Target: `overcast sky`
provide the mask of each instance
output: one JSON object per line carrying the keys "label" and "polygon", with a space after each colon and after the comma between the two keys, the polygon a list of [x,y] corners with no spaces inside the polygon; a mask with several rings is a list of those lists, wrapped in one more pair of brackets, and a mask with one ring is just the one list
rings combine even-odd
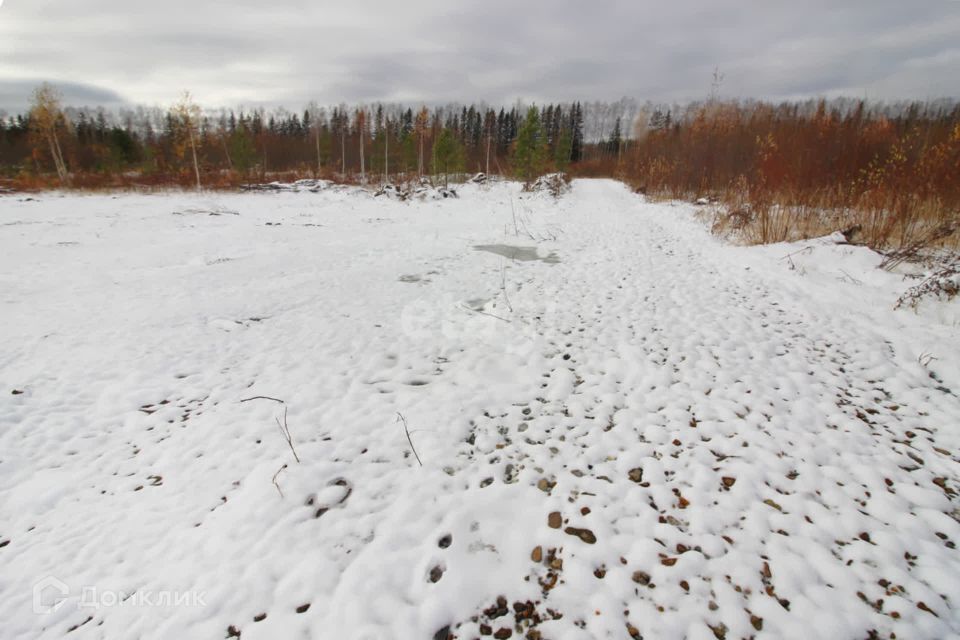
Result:
{"label": "overcast sky", "polygon": [[403,0],[399,1],[247,0],[0,0],[0,108],[14,113],[26,104],[32,87],[44,79],[59,85],[68,102],[76,105],[169,104],[186,88],[205,106],[280,104],[296,109],[309,102],[409,102],[484,101],[491,103],[616,99],[623,96],[660,101],[683,101],[707,96],[715,66],[723,75],[721,96],[782,98],[841,95],[879,99],[960,97],[960,0],[701,0],[615,1],[593,0]]}

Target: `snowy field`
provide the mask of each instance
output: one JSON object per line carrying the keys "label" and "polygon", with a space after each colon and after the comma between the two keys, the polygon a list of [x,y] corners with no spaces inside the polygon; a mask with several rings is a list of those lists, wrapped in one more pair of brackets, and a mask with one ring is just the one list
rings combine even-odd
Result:
{"label": "snowy field", "polygon": [[611,181],[579,181],[558,203],[545,194],[521,196],[517,185],[465,186],[457,199],[402,203],[351,190],[292,193],[0,197],[0,638],[217,638],[269,639],[692,638],[943,639],[960,635],[960,307],[954,302],[893,311],[893,304],[910,282],[875,268],[881,259],[869,250],[817,241],[759,248],[731,247],[711,238],[688,204],[651,204]]}

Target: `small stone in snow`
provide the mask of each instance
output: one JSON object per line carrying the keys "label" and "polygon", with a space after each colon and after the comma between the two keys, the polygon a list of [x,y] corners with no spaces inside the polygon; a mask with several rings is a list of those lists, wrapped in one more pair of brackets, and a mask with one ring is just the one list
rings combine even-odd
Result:
{"label": "small stone in snow", "polygon": [[643,479],[643,469],[638,467],[631,470],[628,473],[630,480],[636,483],[641,483]]}
{"label": "small stone in snow", "polygon": [[732,477],[723,477],[722,480],[724,487],[728,488],[732,487],[735,483],[736,482],[736,478]]}
{"label": "small stone in snow", "polygon": [[543,552],[541,546],[536,546],[533,550],[531,554],[531,560],[536,563],[542,562]]}
{"label": "small stone in snow", "polygon": [[777,503],[771,499],[765,499],[763,503],[779,511],[782,511],[782,507]]}
{"label": "small stone in snow", "polygon": [[568,534],[578,537],[584,542],[588,544],[594,544],[597,540],[593,532],[585,528],[567,527],[564,531]]}
{"label": "small stone in snow", "polygon": [[555,529],[559,529],[562,525],[562,517],[560,512],[556,511],[552,512],[548,515],[548,527]]}

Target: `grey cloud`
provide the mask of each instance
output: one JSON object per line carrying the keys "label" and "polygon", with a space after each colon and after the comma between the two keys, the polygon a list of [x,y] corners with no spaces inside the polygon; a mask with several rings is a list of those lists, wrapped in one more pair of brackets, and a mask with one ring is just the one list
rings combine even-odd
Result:
{"label": "grey cloud", "polygon": [[526,100],[615,99],[625,95],[654,100],[700,99],[710,90],[711,72],[716,66],[725,74],[722,95],[768,98],[848,94],[890,99],[960,95],[960,1],[851,0],[840,5],[833,0],[781,3],[764,0],[666,2],[554,0],[448,2],[439,0],[412,0],[402,3],[361,0],[336,4],[300,0],[212,2],[178,0],[140,5],[111,0],[72,3],[61,0],[6,0],[0,12],[0,81],[7,81],[0,108],[25,102],[24,78],[77,82],[110,89],[136,102],[155,104],[172,102],[182,88],[190,88],[205,105],[282,103],[294,109],[312,99],[323,103],[386,100],[428,101],[484,100],[492,104]]}
{"label": "grey cloud", "polygon": [[[115,108],[129,105],[125,98],[116,92],[105,88],[79,83],[61,81],[56,83],[56,87],[60,92],[65,106],[82,107],[86,106],[95,107]],[[5,111],[11,114],[24,112],[28,107],[34,89],[44,81],[40,78],[17,80],[7,80],[0,77],[0,112]]]}

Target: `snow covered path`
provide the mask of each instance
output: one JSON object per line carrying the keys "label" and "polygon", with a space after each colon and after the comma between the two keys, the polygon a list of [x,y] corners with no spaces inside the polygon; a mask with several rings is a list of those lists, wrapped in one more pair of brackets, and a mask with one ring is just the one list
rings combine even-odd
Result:
{"label": "snow covered path", "polygon": [[[610,181],[581,181],[558,203],[540,195],[519,200],[515,186],[466,187],[461,200],[403,204],[346,191],[245,195],[0,198],[0,400],[0,637],[136,638],[445,638],[717,638],[945,638],[960,634],[960,367],[960,330],[928,316],[891,311],[899,278],[876,272],[870,251],[817,243],[785,263],[794,247],[735,248],[713,240],[684,205],[650,204]],[[512,260],[475,245],[537,246]],[[277,427],[285,412],[299,464]],[[402,414],[423,467],[409,449]]]}

